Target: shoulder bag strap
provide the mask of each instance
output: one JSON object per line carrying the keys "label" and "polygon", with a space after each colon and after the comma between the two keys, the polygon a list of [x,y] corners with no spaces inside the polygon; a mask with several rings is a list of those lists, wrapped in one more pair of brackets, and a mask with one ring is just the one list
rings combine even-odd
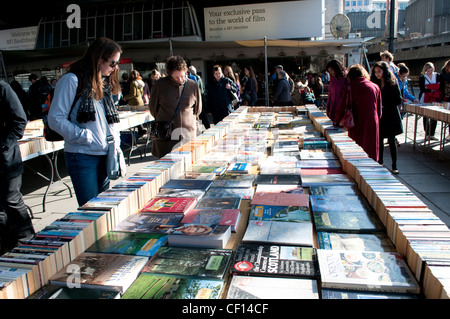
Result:
{"label": "shoulder bag strap", "polygon": [[179,111],[181,102],[184,94],[185,88],[187,83],[187,79],[184,84],[182,92],[180,96],[176,110],[172,118],[171,122],[173,122],[175,119]]}

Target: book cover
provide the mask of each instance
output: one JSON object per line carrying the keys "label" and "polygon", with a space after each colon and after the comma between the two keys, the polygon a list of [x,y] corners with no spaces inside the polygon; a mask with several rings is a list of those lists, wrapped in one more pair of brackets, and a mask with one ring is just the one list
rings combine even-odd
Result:
{"label": "book cover", "polygon": [[326,232],[317,232],[318,246],[320,249],[354,251],[374,251],[397,252],[393,244],[389,238],[384,232],[369,234],[336,233]]}
{"label": "book cover", "polygon": [[371,208],[369,204],[365,202],[364,198],[362,196],[346,195],[310,195],[311,208],[313,212],[364,212],[371,211]]}
{"label": "book cover", "polygon": [[420,293],[420,286],[404,260],[400,254],[391,252],[374,252],[352,251],[327,250],[317,249],[322,288],[331,288],[382,292],[399,293],[407,293],[416,294]]}
{"label": "book cover", "polygon": [[213,173],[209,173],[191,172],[185,172],[178,176],[177,175],[177,179],[190,179],[209,180],[214,180],[216,176],[217,175]]}
{"label": "book cover", "polygon": [[341,168],[342,166],[339,160],[327,160],[313,159],[311,160],[307,159],[303,159],[298,163],[298,167],[303,168]]}
{"label": "book cover", "polygon": [[147,263],[141,271],[144,272],[156,274],[183,275],[193,277],[203,277],[224,279],[227,269],[231,261],[233,251],[226,249],[206,249],[194,248],[172,247],[161,247],[157,253]]}
{"label": "book cover", "polygon": [[191,278],[183,276],[155,275],[148,273],[142,273],[123,295],[121,299],[205,299],[219,299],[223,289],[224,281],[220,279],[209,278]]}
{"label": "book cover", "polygon": [[161,189],[198,189],[202,190],[206,192],[209,188],[213,182],[212,180],[190,179],[171,179],[162,186]]}
{"label": "book cover", "polygon": [[277,184],[276,184],[260,184],[256,186],[255,195],[263,193],[285,193],[300,194],[304,194],[304,190],[302,186],[300,185]]}
{"label": "book cover", "polygon": [[247,228],[244,234],[242,241],[248,243],[252,242],[280,244],[306,246],[313,246],[313,231],[312,223],[306,222],[299,223],[297,222],[263,221],[255,220],[250,220]]}
{"label": "book cover", "polygon": [[169,230],[178,225],[184,217],[184,213],[142,213],[131,215],[119,223],[113,230],[117,232],[129,232],[148,233],[163,234],[167,234]]}
{"label": "book cover", "polygon": [[310,247],[289,246],[262,244],[250,244],[244,243],[237,246],[231,269],[232,274],[249,275],[257,275],[279,277],[293,277],[316,278],[318,275],[317,256],[314,248]]}
{"label": "book cover", "polygon": [[184,215],[184,217],[180,222],[186,224],[192,223],[207,224],[213,224],[220,225],[231,226],[232,232],[235,232],[239,222],[241,215],[241,211],[238,209],[192,209]]}
{"label": "book cover", "polygon": [[231,235],[231,227],[228,225],[200,224],[194,224],[181,224],[170,231],[168,238],[168,245],[174,247],[185,247],[208,248],[217,248],[221,249],[225,247]]}
{"label": "book cover", "polygon": [[315,226],[317,232],[344,232],[367,233],[384,231],[384,227],[376,214],[372,212],[333,211],[325,212],[320,212],[312,211],[313,219]]}
{"label": "book cover", "polygon": [[230,163],[229,167],[227,168],[227,172],[229,173],[246,174],[250,173],[250,171],[252,167],[251,163],[243,162],[233,162],[235,163]]}
{"label": "book cover", "polygon": [[279,175],[284,174],[301,175],[301,168],[291,167],[287,167],[269,166],[262,166],[261,169],[260,174],[267,175]]}
{"label": "book cover", "polygon": [[123,293],[132,283],[137,277],[139,273],[148,260],[147,257],[114,254],[92,253],[81,253],[81,254],[73,260],[65,267],[50,278],[50,284],[71,287],[102,288],[105,289],[118,290]]}
{"label": "book cover", "polygon": [[257,185],[266,184],[282,184],[284,185],[288,184],[297,185],[301,185],[302,183],[301,177],[298,175],[275,174],[261,174],[259,175],[258,175],[255,181],[256,186]]}
{"label": "book cover", "polygon": [[259,205],[282,206],[294,206],[305,207],[307,210],[309,207],[309,194],[283,193],[275,193],[273,192],[269,193],[265,193],[257,192],[251,201],[251,205]]}
{"label": "book cover", "polygon": [[321,291],[321,299],[337,299],[341,300],[346,299],[360,299],[364,300],[383,299],[418,299],[418,296],[413,294],[389,293],[384,293],[372,292],[345,290],[334,289],[323,288]]}
{"label": "book cover", "polygon": [[234,174],[226,173],[221,175],[218,179],[216,179],[212,185],[212,187],[229,188],[248,188],[252,187],[255,179],[256,175],[250,174]]}
{"label": "book cover", "polygon": [[357,188],[356,184],[352,185],[314,185],[310,187],[310,195],[355,195],[355,196],[359,194],[358,188]]}
{"label": "book cover", "polygon": [[245,188],[221,188],[211,187],[205,194],[204,198],[211,198],[232,197],[240,197],[242,201],[243,200],[249,200],[253,198],[254,194],[255,191],[253,187]]}
{"label": "book cover", "polygon": [[103,236],[87,249],[86,252],[117,254],[143,256],[150,257],[154,255],[158,249],[166,243],[167,239],[167,235],[163,234],[136,233],[124,232],[118,232],[112,231]]}
{"label": "book cover", "polygon": [[141,213],[149,212],[158,213],[156,212],[167,213],[184,213],[188,211],[194,207],[197,202],[197,198],[179,197],[156,197],[151,200],[148,204],[141,209]]}
{"label": "book cover", "polygon": [[311,218],[308,207],[302,206],[283,206],[261,205],[252,205],[250,213],[250,220],[280,221],[293,222],[311,222]]}
{"label": "book cover", "polygon": [[154,196],[157,197],[186,197],[197,198],[197,200],[201,199],[205,194],[205,191],[198,189],[160,189],[160,191]]}
{"label": "book cover", "polygon": [[302,174],[301,176],[302,180],[302,185],[305,187],[310,187],[316,185],[351,185],[355,184],[355,181],[346,174],[335,174],[313,175],[306,175]]}
{"label": "book cover", "polygon": [[223,197],[217,198],[207,197],[203,197],[198,203],[195,208],[198,209],[238,209],[241,201],[241,197]]}
{"label": "book cover", "polygon": [[231,280],[226,299],[311,299],[319,299],[319,295],[317,285],[317,281],[314,279],[301,278],[303,279],[293,278],[269,277],[243,276],[238,275],[234,275]]}
{"label": "book cover", "polygon": [[86,299],[120,299],[120,291],[113,291],[99,288],[95,289],[85,288],[74,288],[62,287],[58,285],[51,285],[49,284],[44,286],[26,298],[29,299]]}

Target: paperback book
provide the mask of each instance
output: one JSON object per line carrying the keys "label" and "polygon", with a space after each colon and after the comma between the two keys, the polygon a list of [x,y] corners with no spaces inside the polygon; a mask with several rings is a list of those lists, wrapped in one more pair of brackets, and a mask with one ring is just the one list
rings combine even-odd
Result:
{"label": "paperback book", "polygon": [[302,185],[301,175],[274,174],[259,174],[256,179],[255,182],[256,185],[267,184],[280,184],[284,185],[288,184],[295,185]]}
{"label": "paperback book", "polygon": [[92,253],[85,252],[81,254],[68,265],[54,275],[50,280],[50,284],[71,287],[101,288],[104,289],[118,290],[122,293],[128,289],[128,288],[137,277],[148,260],[148,257],[114,254]]}
{"label": "paperback book", "polygon": [[340,299],[338,300],[348,299],[374,300],[381,299],[418,299],[418,295],[413,294],[391,293],[387,293],[369,292],[353,290],[346,290],[334,289],[323,288],[321,291],[321,299]]}
{"label": "paperback book", "polygon": [[308,246],[313,247],[313,230],[312,223],[306,222],[300,223],[296,222],[264,221],[256,220],[250,220],[247,228],[244,234],[242,241],[246,243],[260,243],[271,244]]}
{"label": "paperback book", "polygon": [[317,232],[318,246],[320,249],[354,251],[373,251],[396,252],[396,250],[393,244],[387,235],[383,232],[368,234],[335,233],[327,232]]}
{"label": "paperback book", "polygon": [[197,209],[238,209],[241,201],[240,197],[234,196],[236,197],[222,197],[218,198],[206,197],[202,198],[195,207]]}
{"label": "paperback book", "polygon": [[150,257],[154,255],[160,247],[164,245],[167,241],[167,235],[163,234],[136,233],[126,232],[118,232],[112,231],[103,236],[87,249],[86,252],[117,254],[143,256]]}
{"label": "paperback book", "polygon": [[203,224],[214,224],[219,225],[230,226],[232,232],[235,232],[239,222],[241,215],[241,211],[238,209],[193,209],[185,214],[184,217],[181,221],[181,223],[188,224],[194,223]]}
{"label": "paperback book", "polygon": [[245,188],[225,188],[211,187],[205,194],[204,198],[211,198],[232,197],[240,197],[242,201],[243,200],[249,200],[253,198],[255,191],[253,187]]}
{"label": "paperback book", "polygon": [[141,209],[141,213],[145,213],[147,212],[154,213],[184,213],[188,211],[194,207],[197,202],[197,198],[179,197],[156,197],[152,200],[145,206]]}
{"label": "paperback book", "polygon": [[321,212],[317,212],[313,210],[312,213],[316,231],[321,232],[333,232],[368,233],[384,231],[384,227],[376,214],[372,212],[335,211]]}
{"label": "paperback book", "polygon": [[47,284],[26,298],[29,299],[69,299],[67,300],[76,299],[82,299],[86,300],[91,299],[120,299],[120,291],[113,291],[106,289],[96,288],[98,289],[82,288],[74,288],[62,287],[58,285],[53,285]]}
{"label": "paperback book", "polygon": [[123,295],[121,299],[199,299],[218,299],[221,295],[224,285],[224,281],[220,279],[210,278],[192,278],[184,276],[166,275],[156,275],[148,273],[141,273],[139,276]]}
{"label": "paperback book", "polygon": [[165,246],[160,248],[156,255],[153,256],[143,268],[142,272],[157,274],[172,275],[183,275],[193,277],[203,277],[224,279],[228,267],[231,261],[233,251],[226,249],[205,249],[195,248],[169,247]]}
{"label": "paperback book", "polygon": [[283,206],[261,205],[252,205],[250,213],[250,220],[272,221],[301,222],[311,222],[311,218],[308,207],[302,206]]}
{"label": "paperback book", "polygon": [[357,290],[396,293],[420,294],[420,286],[405,261],[400,254],[391,252],[373,252],[351,251],[327,250],[317,249],[322,287],[327,288]]}
{"label": "paperback book", "polygon": [[317,256],[314,248],[310,247],[289,246],[262,244],[250,244],[244,243],[237,246],[231,269],[232,274],[269,276],[280,277],[293,277],[316,278],[318,275]]}
{"label": "paperback book", "polygon": [[195,198],[199,200],[205,195],[205,191],[197,189],[160,189],[160,191],[154,196],[157,197],[188,197]]}
{"label": "paperback book", "polygon": [[206,192],[209,188],[213,182],[212,180],[190,179],[171,179],[162,186],[161,189],[197,189],[202,190]]}
{"label": "paperback book", "polygon": [[168,238],[168,245],[172,247],[185,247],[208,248],[217,248],[221,249],[225,247],[231,235],[231,227],[227,225],[201,224],[193,223],[189,224],[181,224],[170,231]]}
{"label": "paperback book", "polygon": [[217,179],[213,182],[212,187],[225,188],[251,188],[253,185],[256,175],[250,174],[234,174],[226,173],[224,174],[223,174]]}
{"label": "paperback book", "polygon": [[184,216],[184,213],[141,213],[131,215],[117,225],[113,230],[117,232],[130,232],[145,233],[164,234],[168,234],[169,230],[178,225],[179,225]]}
{"label": "paperback book", "polygon": [[229,168],[228,166],[227,171],[228,173],[245,174],[249,174],[251,171],[252,166],[251,163],[243,162],[232,162],[234,163],[230,163]]}
{"label": "paperback book", "polygon": [[319,299],[319,295],[317,285],[317,281],[314,279],[301,278],[264,277],[248,276],[234,275],[231,280],[226,299],[311,299]]}

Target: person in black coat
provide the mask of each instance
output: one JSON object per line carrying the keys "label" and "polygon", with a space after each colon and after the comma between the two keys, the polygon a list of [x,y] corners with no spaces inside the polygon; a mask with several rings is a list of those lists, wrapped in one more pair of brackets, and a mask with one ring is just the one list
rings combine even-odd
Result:
{"label": "person in black coat", "polygon": [[272,101],[273,105],[278,106],[285,106],[292,105],[291,100],[291,92],[290,88],[291,88],[287,78],[286,72],[282,70],[281,69],[278,73],[278,82],[273,95]]}
{"label": "person in black coat", "polygon": [[395,136],[403,133],[403,127],[400,114],[398,107],[402,101],[401,93],[395,76],[389,69],[389,65],[385,62],[376,62],[372,68],[371,81],[377,84],[381,88],[382,102],[382,115],[379,124],[379,134],[380,138],[379,149],[379,163],[383,165],[384,138],[387,138],[389,143],[392,162],[392,173],[397,174],[399,173],[397,166],[397,145]]}
{"label": "person in black coat", "polygon": [[2,116],[0,128],[0,145],[1,149],[0,164],[0,247],[1,254],[13,248],[17,244],[19,240],[32,237],[35,232],[25,204],[20,191],[22,182],[23,165],[18,140],[22,138],[26,126],[27,120],[25,112],[17,96],[10,86],[7,82],[0,81],[0,112]]}
{"label": "person in black coat", "polygon": [[214,124],[216,124],[228,115],[234,111],[233,101],[231,92],[236,94],[238,89],[234,82],[230,79],[224,76],[221,67],[216,65],[213,69],[214,73],[214,78],[207,86],[207,109],[209,114],[212,115]]}

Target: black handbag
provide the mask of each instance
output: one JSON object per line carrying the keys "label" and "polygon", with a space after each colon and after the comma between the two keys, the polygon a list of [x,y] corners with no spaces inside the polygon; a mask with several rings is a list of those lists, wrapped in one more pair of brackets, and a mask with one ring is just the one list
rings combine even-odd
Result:
{"label": "black handbag", "polygon": [[165,140],[163,141],[171,140],[173,128],[174,121],[179,111],[181,102],[183,96],[187,81],[184,84],[182,92],[176,109],[171,121],[154,121],[151,126],[151,130],[150,134],[152,139],[157,140]]}

